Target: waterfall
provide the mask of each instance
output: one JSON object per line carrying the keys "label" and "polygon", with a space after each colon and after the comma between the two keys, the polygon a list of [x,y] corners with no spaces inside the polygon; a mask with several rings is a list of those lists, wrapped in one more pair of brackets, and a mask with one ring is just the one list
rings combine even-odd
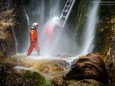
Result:
{"label": "waterfall", "polygon": [[23,6],[25,13],[26,18],[28,27],[29,27],[30,23],[30,19],[27,13],[27,11],[25,7],[26,6]]}
{"label": "waterfall", "polygon": [[61,12],[60,7],[61,0],[56,0],[58,1],[52,0],[50,0],[51,6],[50,14],[50,18],[52,18],[56,16],[60,17],[58,16],[60,16],[60,10]]}
{"label": "waterfall", "polygon": [[26,12],[26,16],[28,27],[30,23],[29,21],[29,17],[27,13]]}
{"label": "waterfall", "polygon": [[45,12],[44,5],[44,0],[42,0],[42,4],[41,11],[41,21],[43,24],[44,20],[44,10]]}
{"label": "waterfall", "polygon": [[18,53],[18,43],[15,33],[14,28],[12,26],[12,31],[15,42],[16,53]]}
{"label": "waterfall", "polygon": [[83,37],[84,38],[83,40],[83,44],[82,48],[83,46],[81,53],[82,54],[86,54],[90,52],[92,52],[94,45],[94,41],[96,29],[96,24],[98,11],[99,3],[101,1],[97,0],[95,4],[95,0],[91,3],[93,4],[88,13],[88,17],[86,23],[86,27],[85,25]]}
{"label": "waterfall", "polygon": [[[26,12],[27,10],[26,15],[28,21],[28,16],[30,21],[28,26],[31,27],[31,26],[33,22],[37,22],[39,24],[39,28],[37,29],[38,33],[38,38],[40,46],[41,53],[43,53],[47,52],[45,48],[46,48],[46,44],[45,42],[46,38],[43,32],[44,30],[44,28],[47,22],[51,19],[57,16],[58,17],[60,16],[62,9],[59,8],[63,8],[63,3],[64,5],[65,1],[57,0],[47,0],[49,1],[41,0],[32,0],[32,4],[31,5],[27,7],[28,6],[25,6],[26,10],[25,8]],[[27,14],[28,13],[30,14]]]}
{"label": "waterfall", "polygon": [[[26,14],[27,19],[27,21],[29,17],[30,23],[29,21],[29,26],[31,26],[33,22],[37,22],[39,25],[39,29],[37,29],[39,35],[38,37],[40,46],[40,50],[42,51],[39,51],[43,54],[48,51],[45,51],[46,47],[46,42],[45,44],[46,37],[45,37],[43,32],[44,30],[45,24],[46,26],[47,21],[53,19],[54,17],[58,17],[60,16],[66,1],[66,0],[65,1],[59,0],[47,0],[49,1],[41,0],[32,0],[32,4],[29,6],[25,8],[28,8],[27,12],[25,12],[30,14]],[[96,22],[98,10],[99,1],[95,1],[98,2],[98,3],[91,3],[94,4],[90,8],[88,12],[87,18],[87,22],[83,32],[85,32],[82,35],[84,39],[81,40],[83,40],[83,44],[84,45],[80,46],[81,50],[80,54],[83,54],[91,52],[93,50],[95,33],[96,26]],[[73,26],[70,30],[70,28],[66,27],[62,32],[60,37],[58,41],[53,47],[56,47],[52,49],[54,51],[51,53],[57,53],[58,51],[58,54],[62,53],[69,54],[67,53],[71,54],[72,52],[74,53],[76,49],[75,48],[75,37],[74,32],[71,31],[72,28],[75,29]],[[93,1],[95,0],[91,0]]]}

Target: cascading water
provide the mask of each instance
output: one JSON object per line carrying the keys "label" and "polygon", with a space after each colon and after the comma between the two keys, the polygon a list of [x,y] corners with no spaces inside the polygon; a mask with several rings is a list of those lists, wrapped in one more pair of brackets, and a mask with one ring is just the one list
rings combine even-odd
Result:
{"label": "cascading water", "polygon": [[[39,0],[39,2],[38,4],[38,0],[32,0],[32,3],[30,7],[25,7],[29,9],[26,9],[28,14],[27,18],[27,20],[29,15],[30,25],[28,26],[31,26],[33,22],[38,22],[39,26],[38,32],[39,34],[39,40],[41,52],[41,54],[45,55],[43,54],[46,52],[48,51],[45,51],[46,45],[45,43],[46,37],[43,35],[44,27],[47,21],[56,16],[59,17],[62,11],[63,7],[65,4],[66,0],[65,1],[59,0],[49,0],[48,2],[44,0]],[[91,49],[91,46],[94,46],[93,44],[95,33],[96,24],[97,14],[99,2],[100,1],[97,1],[98,3],[93,5],[94,6],[90,7],[88,14],[87,22],[86,24],[86,28],[84,28],[84,34],[82,34],[84,39],[83,40],[83,44],[81,52],[78,54],[80,55],[91,52],[93,48],[93,47]],[[70,35],[74,33],[69,33],[71,32],[69,28],[69,30],[67,30],[67,27],[66,27],[63,32],[60,39],[59,40],[54,47],[56,48],[53,51],[53,53],[57,53],[58,51],[58,54],[63,52],[67,54],[70,52],[76,52],[73,50],[76,50],[75,47],[75,40],[73,41],[75,35]],[[75,49],[72,50],[72,48],[73,48]],[[61,3],[62,2],[64,3]]]}
{"label": "cascading water", "polygon": [[98,9],[100,0],[95,0],[97,1],[93,0],[92,1],[92,2],[89,8],[89,10],[87,14],[87,19],[85,24],[85,28],[84,28],[82,36],[83,36],[83,40],[82,38],[83,42],[82,40],[83,44],[82,46],[78,46],[82,49],[81,50],[79,53],[80,54],[78,54],[74,57],[66,59],[66,61],[67,61],[71,64],[73,60],[74,59],[78,58],[80,56],[85,55],[91,52],[92,52],[94,45],[94,41],[96,29],[96,22],[98,13]]}
{"label": "cascading water", "polygon": [[30,19],[30,24],[29,26],[30,28],[33,22],[38,22],[39,26],[39,29],[37,29],[38,31],[39,36],[38,37],[40,45],[41,53],[42,54],[46,53],[45,51],[46,49],[45,50],[46,46],[46,42],[45,44],[46,36],[45,38],[43,31],[45,30],[43,30],[45,25],[47,21],[56,16],[59,17],[61,13],[62,9],[60,8],[63,8],[63,4],[66,2],[60,0],[54,1],[56,0],[48,0],[50,1],[41,0],[37,1],[39,0],[32,0],[31,5],[27,7],[26,5],[25,7],[27,12],[26,12],[28,15]]}
{"label": "cascading water", "polygon": [[[70,65],[67,66],[71,66],[71,64],[73,60],[78,58],[78,57],[87,53],[92,52],[94,44],[95,31],[96,27],[96,22],[98,10],[99,4],[99,0],[98,0],[96,4],[92,3],[90,4],[94,4],[90,8],[88,12],[87,18],[87,22],[85,23],[86,27],[85,29],[84,27],[84,33],[82,35],[84,39],[83,40],[83,45],[79,47],[81,47],[81,52],[74,57],[66,56],[68,57],[64,58],[63,59],[61,55],[59,54],[64,55],[72,54],[71,56],[73,56],[74,51],[75,52],[77,52],[76,47],[78,45],[75,45],[76,43],[74,32],[71,32],[71,28],[66,27],[62,32],[59,39],[55,45],[54,43],[53,49],[50,48],[53,54],[58,54],[59,56],[58,57],[50,56],[31,56],[27,58],[35,60],[38,59],[57,59],[66,60]],[[30,20],[29,24],[31,24],[30,27],[34,21],[35,22],[38,22],[39,26],[38,32],[39,37],[40,49],[41,55],[45,55],[49,50],[46,49],[46,45],[45,41],[46,39],[44,35],[44,28],[47,21],[53,18],[55,20],[56,17],[55,16],[59,17],[64,5],[63,3],[62,9],[60,9],[60,3],[63,1],[61,0],[36,0],[32,0],[31,8],[26,9],[28,14],[26,14],[27,20],[29,15],[29,20]],[[55,21],[53,21],[53,23],[58,23]],[[47,3],[46,5],[46,1],[48,1]],[[77,28],[73,28],[74,30]],[[39,5],[38,2],[38,1],[39,1]],[[62,2],[64,3],[66,2]],[[36,9],[33,9],[34,8]]]}
{"label": "cascading water", "polygon": [[14,29],[12,26],[12,32],[14,37],[15,43],[16,53],[18,53],[18,44],[17,40]]}
{"label": "cascading water", "polygon": [[25,9],[25,13],[27,21],[28,27],[30,24],[30,22],[29,17]]}
{"label": "cascading water", "polygon": [[84,30],[83,37],[83,41],[82,50],[80,54],[86,54],[90,52],[92,52],[94,45],[94,40],[96,29],[96,24],[98,11],[99,3],[100,0],[97,0],[96,2],[98,3],[95,3],[95,0],[91,2],[93,3],[91,4],[93,4],[91,8],[89,9],[87,21],[85,22],[87,22],[85,27]]}

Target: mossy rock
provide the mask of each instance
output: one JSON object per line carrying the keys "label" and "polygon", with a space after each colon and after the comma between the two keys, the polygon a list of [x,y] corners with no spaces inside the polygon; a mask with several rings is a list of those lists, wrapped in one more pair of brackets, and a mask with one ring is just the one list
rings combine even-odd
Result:
{"label": "mossy rock", "polygon": [[34,80],[34,86],[50,86],[50,85],[45,79],[42,75],[36,72],[27,71],[25,74],[25,77],[29,79],[33,78]]}
{"label": "mossy rock", "polygon": [[4,82],[0,84],[0,86],[2,85],[3,86],[50,86],[50,82],[49,84],[45,79],[40,73],[29,70],[22,69],[16,68],[14,68],[14,66],[10,64],[2,63],[1,61],[0,66],[0,75],[1,73],[0,77],[3,82],[4,80]]}

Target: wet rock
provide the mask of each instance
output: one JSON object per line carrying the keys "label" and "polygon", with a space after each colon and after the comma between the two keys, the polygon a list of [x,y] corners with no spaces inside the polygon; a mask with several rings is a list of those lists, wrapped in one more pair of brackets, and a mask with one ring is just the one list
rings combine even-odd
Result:
{"label": "wet rock", "polygon": [[[27,37],[28,32],[26,28],[28,28],[27,26],[27,22],[25,12],[25,10],[22,4],[22,1],[6,0],[7,1],[2,0],[1,2],[0,0],[0,8],[1,6],[0,13],[0,55],[3,56],[9,57],[7,56],[16,54],[16,47],[20,46],[19,47],[20,50],[20,47],[23,51],[22,46],[26,45],[24,44],[26,43],[22,41],[28,38]],[[15,43],[17,43],[18,41],[19,45]]]}
{"label": "wet rock", "polygon": [[22,56],[17,56],[15,57],[16,56],[12,57],[12,59],[10,62],[8,58],[8,62],[6,59],[6,62],[11,63],[13,62],[20,65],[21,66],[34,68],[34,69],[39,71],[43,73],[53,73],[62,72],[68,69],[69,63],[64,60],[58,59],[39,59],[33,60],[35,59],[29,59],[28,57],[26,58]]}
{"label": "wet rock", "polygon": [[92,54],[88,54],[85,56],[81,56],[79,59],[75,60],[70,71],[64,76],[66,77],[62,77],[66,80],[70,79],[69,80],[73,79],[76,80],[91,79],[98,81],[105,84],[108,84],[108,77],[104,62],[99,55],[91,53]]}
{"label": "wet rock", "polygon": [[14,11],[12,8],[11,10],[7,10],[0,13],[0,52],[1,54],[0,55],[3,56],[8,56],[14,54],[15,54],[16,50],[15,49],[15,40],[13,32],[13,30],[16,24],[16,21]]}
{"label": "wet rock", "polygon": [[[112,86],[115,86],[115,35],[114,35],[112,40],[110,54],[108,60],[106,62],[108,70],[108,72],[111,83]],[[114,32],[115,34],[115,31]]]}
{"label": "wet rock", "polygon": [[14,67],[12,65],[8,64],[2,64],[4,65],[0,65],[0,71],[1,69],[0,74],[0,79],[1,77],[0,81],[3,81],[1,82],[3,83],[0,82],[0,86],[49,86],[49,84],[48,84],[43,76],[37,72],[33,72],[29,70],[19,69],[14,69]]}
{"label": "wet rock", "polygon": [[55,86],[66,86],[66,83],[62,77],[58,76],[56,78],[55,76],[51,82],[52,85]]}
{"label": "wet rock", "polygon": [[57,77],[53,78],[53,79],[51,83],[52,84],[54,85],[52,86],[105,86],[103,84],[95,80],[91,79],[75,80],[65,80],[61,77]]}
{"label": "wet rock", "polygon": [[66,75],[61,77],[61,76],[54,77],[51,82],[54,86],[106,86],[104,85],[108,83],[108,80],[107,71],[106,71],[104,62],[99,55],[91,53],[92,54],[85,55],[87,56],[82,56],[78,59],[74,61],[71,69]]}
{"label": "wet rock", "polygon": [[115,67],[113,67],[112,64],[108,71],[109,76],[110,80],[111,84],[110,82],[111,86],[115,86]]}
{"label": "wet rock", "polygon": [[55,72],[64,71],[67,67],[68,63],[66,61],[62,60],[45,60],[41,62],[38,69],[42,72],[47,73]]}
{"label": "wet rock", "polygon": [[[95,39],[96,41],[95,42],[94,51],[99,53],[105,57],[106,56],[108,51],[111,46],[111,43],[113,35],[115,31],[114,30],[114,22],[115,24],[114,17],[115,19],[114,14],[115,16],[115,10],[114,5],[109,5],[111,6],[105,5],[100,5],[100,11],[99,15],[100,13],[97,23],[98,23],[97,26]],[[105,1],[107,0],[102,0],[102,2]],[[110,2],[113,0],[109,0]],[[107,15],[104,15],[105,14]]]}

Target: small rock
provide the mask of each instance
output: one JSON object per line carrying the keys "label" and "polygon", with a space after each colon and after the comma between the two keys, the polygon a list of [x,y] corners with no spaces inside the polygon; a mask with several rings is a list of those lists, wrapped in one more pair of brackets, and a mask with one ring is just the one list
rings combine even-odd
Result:
{"label": "small rock", "polygon": [[64,71],[66,67],[64,66],[69,63],[65,62],[67,61],[61,60],[49,60],[45,61],[45,60],[40,64],[38,69],[42,72],[47,73],[55,72]]}

